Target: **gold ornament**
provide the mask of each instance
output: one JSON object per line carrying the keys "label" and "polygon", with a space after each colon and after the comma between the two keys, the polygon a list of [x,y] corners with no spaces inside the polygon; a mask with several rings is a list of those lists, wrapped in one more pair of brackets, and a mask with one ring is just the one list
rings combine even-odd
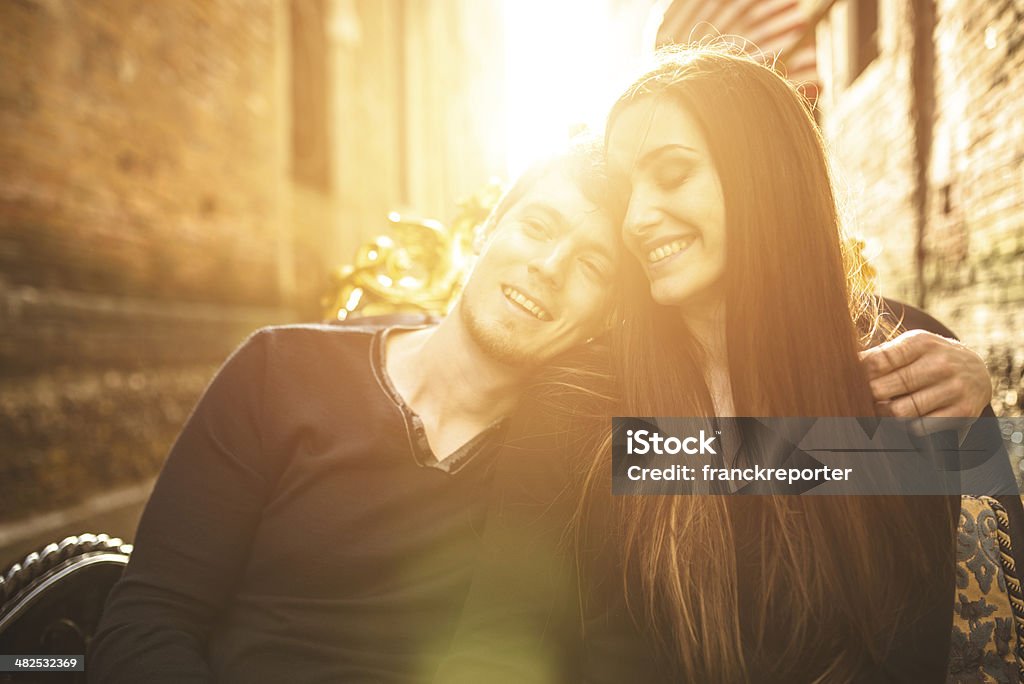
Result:
{"label": "gold ornament", "polygon": [[503,188],[497,180],[493,180],[476,194],[459,203],[458,212],[449,227],[435,220],[403,216],[395,212],[389,214],[390,234],[379,236],[360,247],[353,263],[340,266],[332,273],[330,290],[321,300],[327,319],[345,320],[359,317],[398,313],[446,314],[460,291],[474,261],[473,236],[502,196]]}

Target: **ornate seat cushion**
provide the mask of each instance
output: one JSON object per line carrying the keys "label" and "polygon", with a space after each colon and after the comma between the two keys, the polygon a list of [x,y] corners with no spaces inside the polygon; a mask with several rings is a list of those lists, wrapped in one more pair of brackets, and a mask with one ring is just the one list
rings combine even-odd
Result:
{"label": "ornate seat cushion", "polygon": [[963,496],[958,531],[956,582],[953,623],[948,679],[950,683],[1001,682],[1024,681],[1024,643],[1021,638],[1024,633],[1024,601],[1011,552],[1008,517],[1002,506],[994,499],[986,497]]}

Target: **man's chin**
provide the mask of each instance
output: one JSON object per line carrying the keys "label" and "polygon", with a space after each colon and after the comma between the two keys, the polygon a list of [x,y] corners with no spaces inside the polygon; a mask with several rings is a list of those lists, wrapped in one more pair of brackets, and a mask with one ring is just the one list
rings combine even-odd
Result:
{"label": "man's chin", "polygon": [[506,332],[488,331],[479,328],[475,330],[470,328],[470,336],[485,355],[497,362],[507,366],[519,369],[531,368],[538,364],[537,356],[515,343],[514,336]]}
{"label": "man's chin", "polygon": [[537,366],[540,362],[536,353],[526,349],[516,341],[515,329],[496,321],[483,321],[476,317],[468,307],[459,307],[462,320],[469,336],[476,345],[486,356],[503,365],[518,369],[532,368]]}

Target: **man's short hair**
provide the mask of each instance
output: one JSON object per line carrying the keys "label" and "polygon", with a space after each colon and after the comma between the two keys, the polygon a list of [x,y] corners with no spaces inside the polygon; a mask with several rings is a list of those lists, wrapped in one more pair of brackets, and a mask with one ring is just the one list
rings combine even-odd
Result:
{"label": "man's short hair", "polygon": [[572,141],[567,149],[535,163],[519,176],[513,185],[503,196],[487,218],[482,230],[485,237],[490,235],[504,217],[535,185],[551,172],[560,169],[565,171],[587,200],[591,202],[617,226],[622,224],[627,204],[624,190],[614,185],[608,173],[603,145],[600,139],[590,137]]}

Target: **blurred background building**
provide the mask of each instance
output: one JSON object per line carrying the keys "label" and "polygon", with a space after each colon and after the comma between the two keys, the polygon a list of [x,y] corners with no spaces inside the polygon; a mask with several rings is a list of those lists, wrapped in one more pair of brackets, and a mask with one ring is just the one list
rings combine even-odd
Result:
{"label": "blurred background building", "polygon": [[882,292],[922,306],[945,323],[986,358],[996,386],[994,405],[1000,415],[1020,415],[1024,402],[1024,346],[1024,123],[1024,5],[1018,2],[860,0],[836,3],[817,26],[819,72],[823,87],[820,105],[825,133],[835,156],[850,226],[867,238]]}
{"label": "blurred background building", "polygon": [[677,0],[666,7],[658,33],[658,44],[690,41],[723,33],[781,63],[782,68],[813,102],[832,156],[838,192],[848,230],[867,242],[866,252],[878,274],[877,285],[880,293],[926,308],[987,359],[995,387],[994,406],[999,415],[1020,416],[1024,405],[1024,226],[1024,5],[1018,2],[945,0]]}
{"label": "blurred background building", "polygon": [[448,221],[459,202],[495,177],[507,179],[581,127],[598,127],[608,104],[660,44],[729,33],[772,56],[818,105],[818,115],[835,158],[849,224],[866,238],[883,293],[925,306],[988,358],[998,386],[996,407],[1004,416],[1021,413],[1023,356],[1016,337],[1024,331],[1024,5],[990,0],[179,0],[21,0],[0,4],[0,528],[0,550],[90,513],[120,507],[136,511],[174,435],[218,363],[253,329],[268,324],[317,320],[330,269],[351,259],[359,245],[385,231],[390,210]]}

